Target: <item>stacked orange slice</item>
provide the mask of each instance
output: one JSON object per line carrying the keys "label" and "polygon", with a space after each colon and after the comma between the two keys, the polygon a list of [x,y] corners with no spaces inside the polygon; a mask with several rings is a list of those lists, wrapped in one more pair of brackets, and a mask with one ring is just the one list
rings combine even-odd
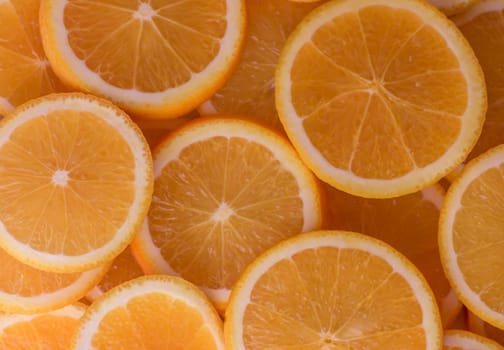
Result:
{"label": "stacked orange slice", "polygon": [[470,46],[452,22],[421,0],[345,0],[330,2],[320,6],[308,15],[289,38],[281,53],[276,75],[276,103],[281,121],[290,139],[304,161],[322,180],[343,191],[365,197],[393,197],[417,191],[437,181],[460,164],[472,149],[480,134],[486,111],[486,90],[482,71]]}
{"label": "stacked orange slice", "polygon": [[215,0],[147,1],[43,0],[41,10],[41,27],[44,47],[52,66],[59,77],[75,89],[107,97],[134,114],[145,117],[162,118],[177,117],[189,112],[212,95],[226,81],[239,57],[245,32],[245,12],[243,0]]}

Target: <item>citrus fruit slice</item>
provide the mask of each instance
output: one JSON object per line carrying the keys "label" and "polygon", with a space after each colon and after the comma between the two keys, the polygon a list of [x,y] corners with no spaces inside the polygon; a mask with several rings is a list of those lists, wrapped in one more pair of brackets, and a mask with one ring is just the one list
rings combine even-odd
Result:
{"label": "citrus fruit slice", "polygon": [[127,110],[140,116],[168,118],[180,116],[189,112],[211,96],[226,81],[239,57],[245,32],[245,13],[243,0],[173,0],[145,1],[129,0],[125,1],[109,0],[100,1],[90,0],[42,0],[41,13],[41,26],[44,48],[57,75],[72,87],[109,98]]}
{"label": "citrus fruit slice", "polygon": [[411,260],[422,273],[427,280],[436,297],[444,326],[450,325],[461,310],[462,305],[456,296],[444,274],[440,259],[438,247],[438,227],[439,215],[445,192],[441,185],[435,184],[415,193],[391,199],[368,199],[351,195],[325,185],[325,193],[328,221],[324,228],[352,231],[363,233],[382,240],[391,245]]}
{"label": "citrus fruit slice", "polygon": [[86,298],[91,302],[95,300],[110,289],[122,283],[144,275],[142,268],[137,262],[132,253],[130,247],[127,248],[117,256],[109,266],[107,271],[98,284],[97,284],[86,294]]}
{"label": "citrus fruit slice", "polygon": [[0,260],[2,263],[2,272],[0,275],[0,312],[8,313],[31,314],[51,311],[68,305],[79,300],[101,280],[105,274],[108,268],[108,264],[96,268],[88,271],[76,273],[57,273],[41,271],[20,262],[0,249]]}
{"label": "citrus fruit slice", "polygon": [[8,1],[0,1],[0,23],[2,23],[0,30],[0,116],[9,112],[17,106],[29,100],[52,92],[63,91],[64,88],[52,70],[42,47],[38,17],[40,4],[40,0],[10,0]]}
{"label": "citrus fruit slice", "polygon": [[227,302],[230,290],[246,265],[267,248],[290,236],[320,227],[322,214],[319,189],[316,179],[304,165],[286,139],[266,128],[247,120],[215,117],[209,117],[190,122],[169,135],[154,152],[154,195],[144,228],[132,243],[134,254],[147,272],[177,274],[205,290],[221,312]]}
{"label": "citrus fruit slice", "polygon": [[288,239],[267,251],[246,268],[233,290],[226,314],[225,335],[227,349],[302,349],[306,350],[327,348],[336,349],[441,349],[441,323],[436,303],[428,284],[413,264],[393,248],[379,240],[360,234],[342,231],[316,231]]}
{"label": "citrus fruit slice", "polygon": [[107,101],[88,95],[70,93],[49,95],[24,104],[0,121],[0,187],[2,191],[0,198],[0,246],[22,262],[39,269],[55,272],[77,272],[97,267],[114,258],[128,245],[138,231],[150,204],[153,184],[152,161],[147,143],[138,129],[126,114]]}
{"label": "citrus fruit slice", "polygon": [[454,17],[453,20],[467,39],[472,47],[481,65],[484,72],[488,94],[488,109],[486,118],[480,138],[469,156],[469,160],[492,148],[504,142],[504,36],[494,34],[504,31],[504,24],[502,20],[502,16],[504,12],[504,1],[500,0],[485,0],[472,7],[464,14]]}
{"label": "citrus fruit slice", "polygon": [[224,349],[222,329],[222,322],[215,310],[204,294],[191,284],[181,278],[166,276],[145,276],[132,280],[110,290],[89,306],[79,323],[74,339],[72,349],[146,349],[168,349],[213,350]]}
{"label": "citrus fruit slice", "polygon": [[486,322],[482,320],[472,312],[468,311],[467,324],[468,322],[468,329],[472,332],[491,339],[497,342],[502,345],[504,345],[504,330],[497,328]]}
{"label": "citrus fruit slice", "polygon": [[439,9],[448,16],[452,16],[463,12],[467,10],[470,6],[476,4],[481,0],[426,0],[431,4]]}
{"label": "citrus fruit slice", "polygon": [[344,0],[330,2],[317,8],[307,16],[290,36],[281,53],[276,74],[276,104],[280,119],[290,139],[307,165],[324,181],[343,191],[365,197],[392,197],[415,192],[437,181],[464,160],[480,134],[486,111],[486,89],[482,71],[472,50],[454,24],[438,11],[420,0]]}
{"label": "citrus fruit slice", "polygon": [[202,115],[242,115],[276,129],[282,129],[276,110],[274,99],[274,74],[279,54],[288,36],[302,18],[318,4],[296,3],[286,0],[256,0],[254,1],[246,1],[247,19],[247,31],[243,51],[239,62],[233,73],[222,88],[217,91],[210,99],[200,106],[199,110]]}
{"label": "citrus fruit slice", "polygon": [[492,340],[467,331],[461,330],[447,330],[444,332],[443,347],[444,350],[504,350],[504,348],[496,342]]}
{"label": "citrus fruit slice", "polygon": [[77,327],[78,320],[83,316],[86,307],[83,304],[75,303],[60,309],[46,313],[30,315],[6,314],[0,314],[0,349],[5,350],[68,350],[71,343],[72,337]]}
{"label": "citrus fruit slice", "polygon": [[504,184],[504,144],[488,151],[467,164],[462,173],[449,188],[441,211],[439,231],[439,242],[441,258],[445,273],[460,299],[467,307],[471,311],[484,320],[499,328],[504,328],[504,300],[501,296],[504,285],[504,278],[501,267],[502,263],[501,259],[504,252]]}

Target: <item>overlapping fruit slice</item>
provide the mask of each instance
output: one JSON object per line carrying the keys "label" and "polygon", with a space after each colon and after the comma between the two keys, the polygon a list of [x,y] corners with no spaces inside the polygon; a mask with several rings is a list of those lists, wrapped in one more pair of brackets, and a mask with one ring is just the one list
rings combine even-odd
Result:
{"label": "overlapping fruit slice", "polygon": [[264,253],[247,268],[234,288],[226,314],[225,327],[226,348],[230,350],[281,349],[363,349],[370,350],[441,349],[441,323],[436,303],[428,284],[414,265],[394,249],[379,240],[360,234],[343,231],[318,231],[291,238]]}
{"label": "overlapping fruit slice", "polygon": [[504,1],[498,0],[485,0],[480,2],[462,14],[453,18],[453,20],[467,39],[472,47],[483,69],[488,93],[488,109],[482,132],[477,143],[469,156],[470,160],[491,148],[504,143],[504,36],[495,34],[504,32],[504,23],[502,19],[504,12]]}
{"label": "overlapping fruit slice", "polygon": [[211,96],[226,81],[239,57],[245,32],[245,12],[243,0],[155,0],[151,1],[127,0],[43,0],[41,10],[41,26],[44,48],[57,75],[75,89],[107,97],[137,116],[165,118],[177,117],[189,112]]}
{"label": "overlapping fruit slice", "polygon": [[486,92],[483,74],[473,51],[454,24],[424,1],[416,0],[345,0],[332,1],[317,8],[306,17],[291,35],[281,53],[276,76],[276,105],[283,126],[303,160],[321,179],[339,189],[359,196],[385,198],[415,192],[437,181],[460,164],[471,150],[480,134],[486,111]]}
{"label": "overlapping fruit slice", "polygon": [[391,199],[370,199],[354,196],[337,190],[329,186],[324,186],[327,210],[327,222],[324,228],[346,230],[363,233],[382,240],[391,245],[410,259],[424,275],[433,291],[437,300],[444,326],[450,326],[463,306],[456,296],[443,272],[438,247],[438,224],[440,212],[444,196],[444,191],[440,184],[435,184],[415,193]]}
{"label": "overlapping fruit slice", "polygon": [[99,298],[88,308],[78,324],[71,349],[78,350],[94,349],[98,350],[113,349],[170,349],[205,350],[223,350],[224,346],[222,326],[222,321],[213,307],[204,294],[193,285],[186,281],[176,277],[166,276],[148,276],[137,278],[112,289]]}
{"label": "overlapping fruit slice", "polygon": [[152,161],[148,145],[140,131],[125,113],[107,101],[88,95],[71,93],[51,95],[33,100],[19,107],[0,121],[0,246],[7,252],[22,262],[39,269],[55,272],[81,272],[104,264],[119,254],[131,241],[143,222],[151,200],[153,186]]}
{"label": "overlapping fruit slice", "polygon": [[253,122],[240,119],[210,117],[191,122],[171,133],[154,151],[155,190],[153,200],[144,228],[132,244],[134,254],[147,272],[176,274],[204,289],[219,309],[224,310],[231,289],[244,268],[258,255],[266,249],[290,236],[320,227],[322,216],[320,193],[316,179],[301,161],[286,139],[274,132]]}
{"label": "overlapping fruit slice", "polygon": [[277,129],[282,128],[276,111],[274,97],[274,75],[280,52],[289,35],[302,18],[308,14],[319,3],[297,3],[286,0],[256,0],[246,1],[247,19],[247,29],[243,51],[238,64],[224,86],[199,108],[202,115],[234,115],[239,114]]}
{"label": "overlapping fruit slice", "polygon": [[0,116],[12,111],[15,107],[31,99],[53,92],[64,91],[64,87],[54,73],[43,50],[39,28],[39,14],[40,0],[10,0],[0,2]]}
{"label": "overlapping fruit slice", "polygon": [[45,350],[68,350],[70,346],[72,337],[77,328],[77,323],[84,313],[86,306],[79,303],[75,303],[54,311],[40,314],[27,315],[11,314],[0,314],[0,348],[3,350],[32,350],[36,349]]}
{"label": "overlapping fruit slice", "polygon": [[453,182],[448,191],[441,212],[439,232],[439,244],[442,261],[447,277],[460,299],[467,307],[471,311],[480,318],[496,327],[504,329],[504,300],[501,293],[504,288],[504,275],[502,269],[502,258],[504,251],[504,144],[484,153],[467,164],[460,176]]}

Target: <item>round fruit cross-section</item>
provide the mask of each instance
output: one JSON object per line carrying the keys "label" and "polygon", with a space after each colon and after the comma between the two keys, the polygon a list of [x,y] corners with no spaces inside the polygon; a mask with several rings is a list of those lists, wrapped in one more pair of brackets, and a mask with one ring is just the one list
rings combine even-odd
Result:
{"label": "round fruit cross-section", "polygon": [[316,231],[291,238],[272,248],[255,260],[243,273],[232,292],[226,315],[225,330],[226,347],[230,350],[255,350],[272,348],[295,349],[364,349],[368,350],[419,349],[441,349],[441,321],[434,297],[427,283],[415,266],[400,253],[381,241],[361,234],[344,231]]}
{"label": "round fruit cross-section", "polygon": [[138,128],[125,113],[109,102],[90,95],[73,94],[54,94],[31,101],[19,107],[0,122],[0,246],[20,261],[39,269],[55,272],[79,272],[102,265],[115,257],[129,244],[139,229],[150,204],[153,186],[152,161],[148,145]]}
{"label": "round fruit cross-section", "polygon": [[442,14],[423,1],[417,0],[345,0],[330,2],[320,6],[307,16],[290,36],[281,53],[276,75],[276,103],[281,121],[290,139],[305,162],[319,178],[341,190],[364,197],[393,197],[418,191],[446,175],[465,159],[480,135],[487,107],[485,83],[482,70],[471,48],[455,25]]}

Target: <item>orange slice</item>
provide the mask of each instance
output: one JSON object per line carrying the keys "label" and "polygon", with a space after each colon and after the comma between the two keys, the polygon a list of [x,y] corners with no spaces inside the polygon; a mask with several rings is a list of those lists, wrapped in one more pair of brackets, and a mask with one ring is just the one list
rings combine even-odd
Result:
{"label": "orange slice", "polygon": [[41,27],[44,47],[57,76],[74,88],[107,97],[129,111],[140,116],[165,118],[176,117],[189,112],[211,96],[226,81],[239,57],[245,32],[245,13],[243,0],[170,0],[147,1],[126,0],[42,0],[41,15]]}
{"label": "orange slice", "polygon": [[439,242],[442,263],[448,279],[462,301],[468,309],[484,320],[497,327],[504,329],[504,300],[501,293],[504,288],[504,278],[501,267],[501,260],[504,253],[504,186],[504,144],[488,151],[467,164],[462,173],[453,183],[449,189],[441,212],[439,232]]}
{"label": "orange slice", "polygon": [[467,323],[468,321],[468,328],[470,331],[493,340],[504,346],[504,330],[497,328],[482,320],[471,312],[468,312]]}
{"label": "orange slice", "polygon": [[152,162],[148,146],[140,131],[123,112],[108,102],[89,95],[75,94],[55,94],[31,101],[18,108],[0,122],[0,187],[2,191],[0,198],[0,246],[22,262],[36,268],[56,272],[79,272],[102,265],[116,256],[128,245],[138,231],[150,204],[153,184],[152,171]]}
{"label": "orange slice", "polygon": [[135,239],[132,245],[135,255],[147,272],[177,274],[202,288],[221,311],[225,308],[230,290],[245,267],[258,255],[266,249],[290,236],[320,227],[322,214],[318,184],[316,180],[284,138],[266,128],[246,120],[212,117],[191,122],[171,133],[154,152],[155,187],[153,200],[144,229]]}
{"label": "orange slice", "polygon": [[504,350],[504,347],[493,341],[492,340],[467,331],[459,330],[448,330],[444,332],[443,349],[444,350]]}
{"label": "orange slice", "polygon": [[116,257],[110,265],[106,273],[98,284],[93,287],[86,295],[86,298],[92,302],[112,288],[130,280],[144,275],[142,268],[137,262],[132,253],[130,247],[128,247]]}
{"label": "orange slice", "polygon": [[296,3],[284,0],[256,0],[246,1],[247,19],[247,31],[243,51],[239,62],[233,73],[224,86],[215,93],[210,99],[200,106],[199,110],[202,115],[234,115],[239,114],[276,129],[281,129],[282,127],[276,111],[274,99],[274,74],[279,54],[288,36],[302,18],[318,4]]}
{"label": "orange slice", "polygon": [[472,50],[453,23],[430,6],[419,0],[345,0],[330,2],[319,7],[306,17],[291,35],[282,51],[276,75],[276,103],[281,121],[289,137],[305,162],[319,178],[339,189],[358,196],[383,198],[412,193],[436,182],[462,162],[474,145],[481,131],[486,109],[486,91],[482,71]]}
{"label": "orange slice", "polygon": [[166,276],[148,276],[135,279],[125,283],[109,291],[88,307],[84,315],[81,319],[71,348],[75,350],[82,349],[179,349],[202,350],[217,350],[224,349],[222,329],[222,322],[215,310],[202,292],[186,281],[176,277]]}
{"label": "orange slice", "polygon": [[0,260],[2,263],[2,272],[0,275],[0,312],[27,314],[40,313],[58,309],[68,305],[79,300],[102,279],[108,268],[108,264],[88,271],[77,273],[55,273],[38,270],[22,263],[12,257],[0,249]]}
{"label": "orange slice", "polygon": [[247,267],[233,290],[226,315],[225,328],[226,345],[228,350],[279,349],[365,349],[369,350],[388,349],[441,349],[441,323],[434,297],[427,283],[413,264],[398,252],[383,242],[361,234],[342,231],[318,231],[291,238],[269,250]]}
{"label": "orange slice", "polygon": [[486,118],[480,138],[469,156],[470,160],[491,148],[504,143],[504,36],[494,34],[504,31],[504,25],[502,18],[504,11],[504,1],[498,0],[485,0],[472,7],[465,13],[452,19],[458,26],[473,48],[484,72],[488,93],[488,109]]}
{"label": "orange slice", "polygon": [[477,3],[482,0],[426,0],[431,4],[439,9],[448,16],[452,16],[463,12],[467,10],[471,6]]}
{"label": "orange slice", "polygon": [[0,349],[5,350],[68,350],[71,343],[72,337],[77,327],[78,320],[83,316],[86,307],[82,304],[76,303],[48,313],[30,315],[0,314]]}
{"label": "orange slice", "polygon": [[444,196],[444,190],[438,183],[419,192],[391,199],[368,199],[344,193],[329,186],[325,187],[326,200],[328,211],[327,215],[328,221],[325,227],[329,229],[338,229],[363,233],[382,240],[386,242],[402,253],[413,262],[426,278],[435,295],[439,306],[442,319],[445,327],[452,323],[463,306],[456,296],[444,274],[440,259],[438,247],[438,224],[440,211]]}
{"label": "orange slice", "polygon": [[55,75],[43,50],[41,40],[38,17],[40,4],[40,0],[9,0],[0,2],[0,116],[9,112],[17,106],[29,100],[52,92],[63,91],[64,88]]}

